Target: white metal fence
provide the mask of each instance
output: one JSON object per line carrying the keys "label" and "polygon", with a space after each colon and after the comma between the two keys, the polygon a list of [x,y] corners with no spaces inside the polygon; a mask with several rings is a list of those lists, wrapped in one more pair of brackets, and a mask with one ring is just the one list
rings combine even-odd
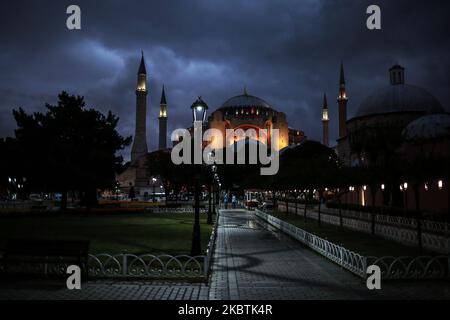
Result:
{"label": "white metal fence", "polygon": [[431,257],[427,256],[413,257],[366,257],[315,235],[257,209],[254,214],[276,228],[296,239],[308,247],[353,273],[363,278],[367,276],[366,271],[368,265],[378,265],[381,270],[383,279],[432,279],[448,277],[449,271],[449,256],[441,256]]}
{"label": "white metal fence", "polygon": [[203,277],[207,279],[210,269],[216,240],[219,217],[219,210],[216,210],[215,224],[206,249],[206,254],[198,256],[181,255],[177,256],[165,255],[159,255],[157,256],[148,254],[140,256],[129,254],[108,255],[110,254],[89,255],[88,268],[90,277],[136,278],[190,278]]}
{"label": "white metal fence", "polygon": [[201,277],[205,275],[205,268],[206,261],[205,256],[199,256],[193,257],[186,255],[173,256],[169,255],[159,255],[157,256],[148,254],[144,255],[120,254],[116,255],[102,254],[96,255],[89,255],[88,268],[90,277],[109,277],[118,278],[123,277],[127,278],[132,277],[136,277],[140,278],[144,277],[157,278],[174,277],[178,278],[187,277]]}
{"label": "white metal fence", "polygon": [[[106,253],[98,254],[88,254],[87,269],[89,277],[94,278],[146,278],[155,279],[178,278],[202,278],[207,279],[209,275],[217,233],[219,214],[219,210],[216,210],[215,224],[207,246],[205,255],[194,256],[184,255],[180,255],[174,256],[165,254],[159,255],[145,254],[141,255],[127,254],[110,254]],[[26,261],[8,264],[8,271],[14,273],[41,274],[61,276],[65,276],[67,268],[70,264],[61,257],[57,258],[53,257],[47,262],[43,261],[39,263],[30,263]],[[0,273],[5,271],[5,267],[0,258]]]}
{"label": "white metal fence", "polygon": [[[421,220],[420,233],[416,219],[383,215],[375,215],[374,219],[375,225],[375,234],[386,239],[392,240],[406,245],[413,246],[418,245],[420,235],[423,248],[447,255],[450,251],[450,226],[446,223],[442,223],[424,220]],[[342,226],[353,230],[368,233],[372,233],[372,218],[371,213],[342,210]],[[331,209],[326,207],[321,209],[321,221],[330,224],[340,226],[341,223],[338,209]],[[318,214],[317,209],[312,210],[307,209],[307,218],[318,220]],[[286,212],[286,202],[279,201],[278,208],[281,211]],[[288,213],[295,213],[295,203],[288,203]],[[298,205],[297,210],[297,215],[303,215],[304,211],[303,205]]]}
{"label": "white metal fence", "polygon": [[[172,213],[194,213],[194,208],[192,207],[183,207],[173,208],[153,207],[149,207],[145,209],[146,212],[155,213],[169,214]],[[208,212],[207,208],[200,208],[200,213],[203,214]]]}

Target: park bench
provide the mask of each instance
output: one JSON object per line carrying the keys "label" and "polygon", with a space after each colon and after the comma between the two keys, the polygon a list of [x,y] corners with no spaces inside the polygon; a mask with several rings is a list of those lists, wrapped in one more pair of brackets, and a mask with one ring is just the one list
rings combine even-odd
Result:
{"label": "park bench", "polygon": [[0,272],[3,277],[12,276],[29,276],[36,277],[40,276],[51,277],[56,276],[63,277],[67,277],[66,270],[69,265],[76,265],[81,268],[83,278],[87,281],[88,273],[88,257],[89,241],[44,240],[30,239],[7,240],[3,255],[0,261]]}

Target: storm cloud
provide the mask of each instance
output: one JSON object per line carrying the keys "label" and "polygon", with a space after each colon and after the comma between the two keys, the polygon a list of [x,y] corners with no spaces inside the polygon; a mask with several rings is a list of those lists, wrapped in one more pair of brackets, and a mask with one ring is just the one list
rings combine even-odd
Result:
{"label": "storm cloud", "polygon": [[[330,109],[330,131],[332,140],[337,138],[337,97],[340,61],[344,61],[349,98],[349,117],[355,114],[361,100],[373,90],[388,84],[387,68],[398,62],[406,68],[406,82],[424,87],[438,98],[447,110],[450,102],[449,23],[450,2],[446,1],[422,1],[244,0],[195,0],[145,1],[134,0],[60,1],[2,1],[0,19],[0,137],[13,136],[15,125],[11,109],[21,107],[28,111],[43,111],[45,102],[54,103],[59,92],[63,90],[85,96],[88,105],[105,112],[111,110],[121,118],[119,131],[128,137],[134,133],[135,85],[141,50],[145,53],[149,82],[148,139],[150,149],[155,149],[158,141],[157,122],[162,84],[166,86],[170,130],[191,125],[190,105],[200,94],[213,111],[230,97],[242,93],[245,85],[250,94],[263,98],[277,109],[286,113],[290,127],[301,128],[310,139],[321,139],[321,105],[323,93],[328,93]],[[369,31],[366,27],[366,7],[376,3],[382,8],[382,31]],[[72,4],[80,5],[82,12],[82,31],[69,31],[66,27],[66,8]]]}

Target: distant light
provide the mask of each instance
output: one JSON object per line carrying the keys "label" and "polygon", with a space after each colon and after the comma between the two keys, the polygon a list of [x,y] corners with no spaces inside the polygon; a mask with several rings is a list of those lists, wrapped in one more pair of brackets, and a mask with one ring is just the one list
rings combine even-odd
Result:
{"label": "distant light", "polygon": [[404,186],[400,185],[400,190],[403,191],[403,187]]}
{"label": "distant light", "polygon": [[364,192],[365,191],[367,190],[367,186],[365,184],[363,187]]}
{"label": "distant light", "polygon": [[442,190],[443,188],[443,180],[439,180],[438,182],[438,186],[439,190]]}
{"label": "distant light", "polygon": [[425,184],[424,182],[424,187],[425,191],[428,191],[429,189],[428,182],[426,182]]}
{"label": "distant light", "polygon": [[196,109],[198,111],[202,111],[203,107],[201,106],[197,106]]}
{"label": "distant light", "polygon": [[408,183],[406,181],[403,185],[403,187],[406,191],[408,187]]}
{"label": "distant light", "polygon": [[385,190],[385,184],[381,184],[381,190]]}

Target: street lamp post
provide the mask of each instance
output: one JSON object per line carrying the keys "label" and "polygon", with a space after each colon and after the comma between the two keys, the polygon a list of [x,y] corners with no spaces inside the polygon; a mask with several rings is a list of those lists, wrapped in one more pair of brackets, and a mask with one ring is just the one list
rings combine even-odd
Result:
{"label": "street lamp post", "polygon": [[[212,218],[212,213],[215,212],[215,200],[216,202],[215,196],[215,192],[214,183],[215,185],[217,167],[214,163],[212,166],[211,164],[211,170],[212,176],[211,181],[209,187],[209,202],[208,219],[207,224],[212,224],[213,223]],[[214,155],[212,151],[209,156],[211,157]],[[211,201],[213,207],[211,211]]]}
{"label": "street lamp post", "polygon": [[212,183],[210,182],[208,186],[208,194],[209,192],[208,201],[208,211],[207,220],[207,224],[211,224],[213,223],[212,220]]}
{"label": "street lamp post", "polygon": [[216,210],[216,206],[215,201],[216,203],[215,189],[216,189],[214,184],[213,182],[212,189],[212,209],[214,213]]}
{"label": "street lamp post", "polygon": [[[201,248],[200,220],[200,206],[199,202],[200,192],[200,171],[200,167],[198,167],[194,164],[196,169],[195,180],[194,207],[194,221],[192,241],[191,252],[191,256],[197,256],[202,253]],[[207,104],[203,101],[201,97],[197,97],[199,98],[192,104],[191,108],[193,115],[194,130],[196,130],[196,125],[200,124],[201,129],[206,119],[206,113],[208,108]]]}
{"label": "street lamp post", "polygon": [[153,195],[152,200],[155,201],[156,197],[156,185],[155,185],[157,181],[157,179],[153,177],[152,179]]}

